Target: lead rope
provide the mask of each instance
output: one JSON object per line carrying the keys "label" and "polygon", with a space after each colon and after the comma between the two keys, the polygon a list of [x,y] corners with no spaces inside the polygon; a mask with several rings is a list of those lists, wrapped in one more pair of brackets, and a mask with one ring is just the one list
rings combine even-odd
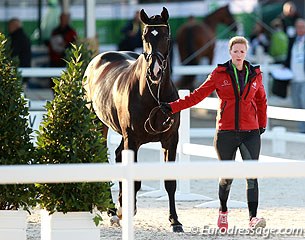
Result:
{"label": "lead rope", "polygon": [[[162,126],[167,125],[169,126],[165,129],[161,131],[155,129],[152,125],[152,124],[151,120],[153,115],[160,109],[161,109],[160,104],[160,92],[162,79],[158,85],[157,94],[157,96],[155,96],[152,90],[147,77],[146,76],[146,81],[149,91],[151,95],[155,100],[158,104],[159,105],[155,107],[150,111],[149,115],[144,124],[144,128],[147,133],[154,135],[166,132],[167,131],[170,129],[174,122],[174,119],[173,119],[169,117],[166,120],[163,124],[164,125]],[[152,131],[149,130],[148,127],[149,126]],[[161,79],[163,76],[162,74]],[[163,69],[162,71],[164,71]]]}
{"label": "lead rope", "polygon": [[[159,106],[155,106],[151,111],[148,118],[147,119],[144,124],[144,128],[147,133],[154,135],[166,132],[170,129],[174,122],[174,119],[170,118],[170,121],[169,124],[167,119],[163,124],[163,127],[165,124],[169,126],[165,129],[161,131],[157,130],[152,126],[151,121],[151,117],[162,107]],[[149,126],[150,127],[152,131],[148,130],[147,126]]]}
{"label": "lead rope", "polygon": [[148,80],[146,76],[146,82],[151,95],[153,95],[151,96],[155,99],[158,104],[159,106],[160,104],[160,100],[159,102],[160,96],[160,89],[161,85],[159,82],[158,84],[157,97],[154,95],[152,91]]}
{"label": "lead rope", "polygon": [[[159,110],[161,110],[160,103],[160,91],[161,85],[159,82],[158,86],[157,97],[154,95],[152,91],[149,83],[147,79],[146,79],[149,91],[150,91],[151,95],[156,101],[159,104],[150,111],[149,115],[144,124],[144,128],[147,133],[154,135],[166,132],[167,131],[170,129],[174,122],[174,119],[173,119],[169,117],[166,120],[163,124],[164,125],[162,126],[167,125],[169,126],[165,129],[161,131],[155,129],[152,125],[152,124],[151,120],[153,115]],[[152,131],[148,130],[147,126],[149,126]]]}

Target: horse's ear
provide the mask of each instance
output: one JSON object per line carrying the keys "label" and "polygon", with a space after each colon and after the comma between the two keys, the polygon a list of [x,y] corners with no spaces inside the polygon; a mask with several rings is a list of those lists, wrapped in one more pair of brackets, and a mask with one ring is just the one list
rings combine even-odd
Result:
{"label": "horse's ear", "polygon": [[143,8],[140,12],[140,19],[144,24],[148,24],[149,22],[149,18],[145,12]]}
{"label": "horse's ear", "polygon": [[169,17],[169,14],[167,8],[163,7],[163,9],[161,15],[164,21],[167,22]]}

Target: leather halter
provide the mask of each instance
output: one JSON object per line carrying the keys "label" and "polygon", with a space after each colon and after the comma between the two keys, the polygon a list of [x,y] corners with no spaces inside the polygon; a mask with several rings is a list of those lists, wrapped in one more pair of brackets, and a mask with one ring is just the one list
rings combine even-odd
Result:
{"label": "leather halter", "polygon": [[[147,63],[149,60],[149,59],[155,56],[158,60],[158,61],[162,63],[161,65],[162,73],[164,73],[164,72],[167,67],[167,59],[169,51],[170,43],[169,45],[170,33],[169,25],[167,24],[147,24],[143,26],[145,27],[143,28],[150,27],[165,27],[167,28],[169,32],[168,43],[168,48],[166,56],[164,56],[161,52],[157,51],[149,53],[145,52],[143,52],[144,57]],[[147,75],[149,76],[150,73],[148,69],[147,70]],[[161,77],[162,79],[162,76]]]}
{"label": "leather halter", "polygon": [[[153,83],[154,83],[151,79],[151,74],[149,66],[147,67],[146,74],[146,79],[149,90],[154,99],[160,104],[159,98],[160,90],[160,86],[163,79],[163,75],[167,67],[167,61],[169,50],[170,44],[168,43],[167,49],[168,48],[166,56],[164,56],[161,52],[157,51],[149,53],[145,52],[141,53],[143,54],[147,64],[152,57],[156,57],[161,64],[161,69],[162,73],[159,81],[157,81],[158,87],[158,89],[157,96],[154,95],[152,91],[150,86],[149,81]],[[169,33],[168,42],[169,42],[170,36],[170,28],[168,24],[147,24],[143,26],[146,27],[164,27],[168,28]]]}
{"label": "leather halter", "polygon": [[[149,66],[147,67],[146,76],[147,85],[150,92],[152,96],[157,102],[159,106],[156,107],[152,109],[147,119],[144,124],[144,129],[145,129],[147,133],[154,135],[166,132],[170,129],[174,122],[174,118],[168,117],[166,121],[163,124],[164,127],[166,124],[166,128],[160,131],[154,128],[151,121],[152,115],[156,114],[159,109],[160,111],[160,91],[161,83],[163,79],[163,75],[167,67],[167,60],[169,51],[170,43],[169,45],[170,36],[170,32],[169,25],[165,24],[152,24],[150,25],[148,24],[144,26],[147,27],[167,27],[169,32],[168,43],[168,48],[166,56],[164,56],[161,52],[157,51],[150,53],[143,52],[144,57],[147,63],[150,61],[148,60],[155,56],[158,60],[158,61],[162,63],[161,66],[162,73],[160,79],[157,83],[158,85],[157,96],[155,96],[151,89],[150,85],[149,80],[151,80],[150,74],[151,74]],[[148,129],[150,128],[151,130]]]}

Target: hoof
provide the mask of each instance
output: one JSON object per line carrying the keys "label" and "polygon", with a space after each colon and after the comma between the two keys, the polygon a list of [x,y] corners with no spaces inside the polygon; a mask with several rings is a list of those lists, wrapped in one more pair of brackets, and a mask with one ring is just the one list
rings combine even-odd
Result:
{"label": "hoof", "polygon": [[117,216],[121,221],[122,219],[122,207],[118,207],[116,212]]}
{"label": "hoof", "polygon": [[170,226],[172,227],[172,232],[177,232],[175,233],[184,232],[182,225],[174,225]]}
{"label": "hoof", "polygon": [[110,218],[110,224],[111,226],[120,227],[120,218],[118,216],[114,215]]}
{"label": "hoof", "polygon": [[[122,220],[122,207],[118,207],[116,213],[117,217],[121,220]],[[134,216],[135,216],[137,212],[137,208],[135,208],[134,212]]]}

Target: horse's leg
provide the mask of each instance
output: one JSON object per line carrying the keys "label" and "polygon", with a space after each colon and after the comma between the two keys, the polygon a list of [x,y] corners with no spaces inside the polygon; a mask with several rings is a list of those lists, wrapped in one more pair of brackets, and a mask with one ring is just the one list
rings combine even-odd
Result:
{"label": "horse's leg", "polygon": [[[122,161],[122,150],[125,149],[129,149],[134,151],[134,161],[137,162],[137,154],[138,148],[134,145],[136,144],[130,144],[130,141],[126,140],[124,141],[123,137],[122,140],[115,152],[116,156],[116,163],[121,163]],[[117,213],[118,216],[121,220],[122,216],[122,210],[121,212],[122,204],[122,182],[119,182],[119,194],[118,199],[119,207]],[[134,212],[136,215],[137,210],[136,203],[136,196],[141,187],[141,181],[135,181],[134,184],[135,195],[134,208]]]}
{"label": "horse's leg", "polygon": [[[175,199],[175,195],[177,184],[176,185],[176,180],[165,180],[165,188],[168,194],[169,200],[169,220],[171,224],[172,230],[174,232],[183,232],[183,228],[181,223],[178,221],[178,217],[176,212]],[[170,138],[171,139],[161,140],[162,147],[164,151],[164,161],[166,162],[171,161],[175,161],[178,141],[178,132],[174,133]]]}
{"label": "horse's leg", "polygon": [[[117,212],[117,209],[115,208],[115,204],[113,200],[112,192],[110,186],[108,190],[111,197],[111,205],[113,205],[113,207],[107,209],[107,214],[110,218],[110,224],[113,225],[119,226],[119,219],[116,212]],[[103,124],[101,129],[103,137],[106,139],[107,139],[108,132],[109,128],[104,124]],[[105,142],[106,146],[107,146],[107,141],[106,144]]]}

